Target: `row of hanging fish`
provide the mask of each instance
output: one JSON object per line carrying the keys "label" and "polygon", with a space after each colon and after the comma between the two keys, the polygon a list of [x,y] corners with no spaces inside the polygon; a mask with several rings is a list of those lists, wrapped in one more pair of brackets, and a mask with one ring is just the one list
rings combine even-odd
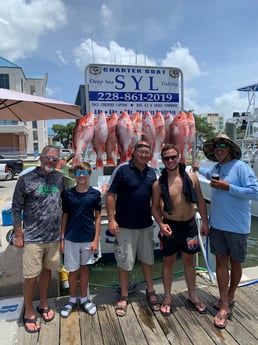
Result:
{"label": "row of hanging fish", "polygon": [[105,157],[105,165],[117,165],[117,157],[120,163],[127,161],[132,157],[132,153],[136,142],[142,139],[150,143],[153,152],[151,164],[154,168],[158,168],[158,159],[163,143],[169,143],[177,145],[180,153],[181,161],[185,163],[190,151],[193,147],[195,140],[196,133],[194,116],[192,112],[185,113],[183,111],[174,116],[170,112],[164,115],[160,112],[157,112],[153,115],[147,111],[143,113],[137,112],[131,115],[125,111],[120,114],[114,113],[108,117],[103,111],[96,115],[90,112],[82,117],[77,123],[73,131],[72,141],[75,153],[73,161],[73,166],[82,160],[82,154],[90,143],[96,154],[96,168],[101,168],[104,166],[103,157]]}

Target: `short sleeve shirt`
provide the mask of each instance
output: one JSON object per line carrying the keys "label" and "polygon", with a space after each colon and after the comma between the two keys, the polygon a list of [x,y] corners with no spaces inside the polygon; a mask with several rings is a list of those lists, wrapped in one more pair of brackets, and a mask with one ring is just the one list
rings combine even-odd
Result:
{"label": "short sleeve shirt", "polygon": [[151,208],[152,186],[156,179],[156,174],[154,169],[148,166],[141,172],[134,164],[132,159],[131,161],[119,165],[114,171],[111,177],[109,189],[108,191],[113,192],[116,196],[116,212],[115,217],[119,226],[134,229],[140,229],[148,227],[153,224],[151,213]]}

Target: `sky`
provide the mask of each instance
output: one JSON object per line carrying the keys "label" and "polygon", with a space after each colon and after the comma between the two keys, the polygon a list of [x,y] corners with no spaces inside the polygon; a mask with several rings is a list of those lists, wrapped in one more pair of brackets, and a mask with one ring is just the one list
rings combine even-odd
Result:
{"label": "sky", "polygon": [[25,73],[48,74],[46,97],[71,103],[75,103],[79,85],[85,83],[85,67],[91,63],[122,64],[173,67],[177,67],[182,70],[184,78],[184,105],[186,110],[193,110],[195,114],[210,113],[223,113],[226,119],[231,117],[234,111],[246,111],[248,106],[248,95],[244,92],[237,92],[238,88],[258,82],[258,29],[257,22],[258,0],[218,0],[214,1],[200,0],[105,0],[5,0],[0,13],[0,55],[21,67]]}

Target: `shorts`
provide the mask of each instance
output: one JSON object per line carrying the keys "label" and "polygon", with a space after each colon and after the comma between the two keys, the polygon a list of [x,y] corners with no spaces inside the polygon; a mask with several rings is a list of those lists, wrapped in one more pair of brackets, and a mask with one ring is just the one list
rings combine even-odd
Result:
{"label": "shorts", "polygon": [[64,247],[64,265],[66,270],[70,272],[72,272],[77,271],[80,267],[81,266],[92,264],[96,262],[101,256],[100,247],[98,252],[93,254],[90,250],[91,242],[74,242],[67,240],[65,240]]}
{"label": "shorts", "polygon": [[194,254],[200,251],[200,246],[198,234],[198,229],[196,221],[194,217],[187,221],[176,221],[168,219],[163,219],[163,222],[171,227],[172,232],[172,236],[164,236],[160,231],[159,235],[160,243],[160,248],[163,256],[170,256],[175,254],[180,251],[190,254]]}
{"label": "shorts", "polygon": [[60,256],[60,241],[51,242],[46,244],[36,243],[25,243],[23,251],[23,274],[24,278],[32,278],[37,277],[41,273],[43,268],[50,270],[59,270],[61,257]]}
{"label": "shorts", "polygon": [[114,247],[114,252],[118,267],[123,269],[126,271],[132,271],[136,258],[141,262],[150,265],[154,265],[154,251],[153,230],[153,226],[142,229],[135,229],[119,228],[120,230],[117,235]]}
{"label": "shorts", "polygon": [[248,234],[240,234],[221,230],[211,227],[210,229],[209,236],[211,251],[212,254],[217,255],[228,255],[237,262],[242,263],[244,262],[247,254],[247,244]]}

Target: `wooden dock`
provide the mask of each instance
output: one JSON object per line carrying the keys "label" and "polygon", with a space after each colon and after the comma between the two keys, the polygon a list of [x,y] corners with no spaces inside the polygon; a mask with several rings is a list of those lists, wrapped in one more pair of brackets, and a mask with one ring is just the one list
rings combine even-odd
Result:
{"label": "wooden dock", "polygon": [[[218,296],[217,286],[207,284],[197,288],[198,297],[207,305],[208,313],[202,316],[187,303],[187,292],[181,289],[172,293],[172,313],[170,317],[163,317],[160,312],[152,313],[146,302],[144,290],[139,287],[135,293],[131,295],[127,313],[125,317],[117,317],[114,310],[114,305],[118,297],[116,291],[107,290],[95,295],[93,299],[97,305],[98,311],[94,316],[89,316],[79,309],[75,311],[66,319],[60,317],[59,313],[61,308],[67,302],[67,296],[49,300],[56,313],[54,320],[49,323],[41,322],[41,329],[39,333],[31,334],[26,332],[21,324],[18,331],[16,343],[20,345],[34,345],[38,344],[47,345],[132,345],[136,344],[161,345],[166,344],[181,345],[212,345],[216,344],[249,345],[258,343],[258,329],[257,325],[258,319],[258,284],[253,284],[237,289],[237,300],[234,310],[232,319],[224,330],[217,329],[212,322],[217,311],[212,307]],[[159,295],[162,300],[162,294]]]}

